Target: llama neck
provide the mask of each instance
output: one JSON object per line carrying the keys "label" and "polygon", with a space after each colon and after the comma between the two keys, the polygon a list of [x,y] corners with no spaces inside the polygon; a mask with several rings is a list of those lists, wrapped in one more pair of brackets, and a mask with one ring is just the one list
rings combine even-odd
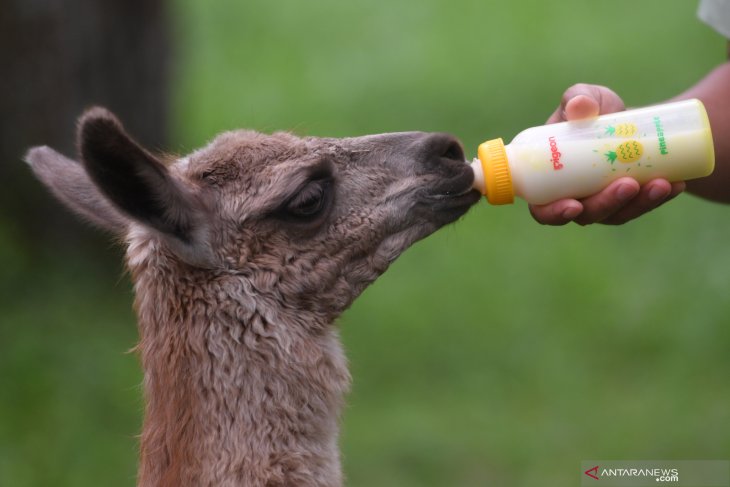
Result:
{"label": "llama neck", "polygon": [[154,271],[135,272],[140,334],[139,350],[145,375],[146,410],[141,442],[139,486],[227,486],[302,485],[335,486],[341,484],[337,443],[338,419],[343,397],[349,386],[349,374],[336,330],[328,323],[316,323],[317,318],[302,312],[290,312],[265,296],[251,292],[247,282],[236,276],[197,276],[166,272],[157,265]]}

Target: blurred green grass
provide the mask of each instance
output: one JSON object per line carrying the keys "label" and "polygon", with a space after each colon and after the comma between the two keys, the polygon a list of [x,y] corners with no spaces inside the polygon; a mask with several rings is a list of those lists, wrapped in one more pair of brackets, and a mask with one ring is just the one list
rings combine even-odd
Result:
{"label": "blurred green grass", "polygon": [[[533,222],[524,204],[497,208],[480,205],[458,223],[413,246],[340,320],[355,382],[343,420],[342,446],[345,472],[350,486],[537,485],[578,485],[581,459],[709,459],[730,457],[730,303],[729,209],[684,195],[665,208],[624,227],[543,227]],[[405,130],[449,131],[461,137],[470,157],[480,141],[496,136],[510,138],[523,128],[543,123],[568,85],[581,80],[612,86],[630,106],[656,102],[680,92],[724,59],[724,40],[695,18],[696,2],[686,0],[521,2],[436,1],[336,2],[174,0],[175,32],[178,49],[173,93],[174,149],[184,153],[204,143],[220,130],[243,127],[332,137]],[[12,222],[0,222],[0,341],[0,486],[133,485],[136,439],[141,419],[140,374],[135,358],[125,353],[136,341],[129,282],[82,255],[31,255],[12,232]]]}

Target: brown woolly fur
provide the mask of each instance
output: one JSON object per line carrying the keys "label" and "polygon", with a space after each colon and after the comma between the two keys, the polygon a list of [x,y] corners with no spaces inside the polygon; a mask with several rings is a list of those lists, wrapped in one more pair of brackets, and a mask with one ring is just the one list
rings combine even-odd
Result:
{"label": "brown woolly fur", "polygon": [[29,150],[26,159],[39,179],[72,211],[121,238],[127,246],[127,264],[134,283],[140,340],[137,349],[144,372],[145,416],[141,437],[138,485],[145,487],[217,486],[339,486],[343,483],[337,443],[339,416],[351,381],[334,320],[409,246],[462,215],[480,198],[458,142],[449,135],[412,132],[341,139],[301,138],[284,132],[267,135],[247,130],[222,133],[207,146],[183,158],[164,164],[127,135],[119,121],[108,111],[97,108],[86,113],[79,121],[79,163],[43,146]]}

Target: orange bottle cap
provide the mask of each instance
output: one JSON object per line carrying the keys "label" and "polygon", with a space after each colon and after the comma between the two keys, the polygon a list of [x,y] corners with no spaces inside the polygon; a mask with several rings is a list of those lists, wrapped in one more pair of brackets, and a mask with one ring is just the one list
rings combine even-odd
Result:
{"label": "orange bottle cap", "polygon": [[486,141],[478,146],[478,157],[481,163],[485,183],[486,197],[490,203],[495,205],[510,204],[514,202],[514,193],[510,169],[508,162],[506,150],[502,139],[500,138]]}

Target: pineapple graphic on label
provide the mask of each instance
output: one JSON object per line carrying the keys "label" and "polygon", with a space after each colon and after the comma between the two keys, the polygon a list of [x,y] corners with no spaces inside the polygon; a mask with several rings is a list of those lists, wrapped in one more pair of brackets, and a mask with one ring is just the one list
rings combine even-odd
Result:
{"label": "pineapple graphic on label", "polygon": [[642,157],[644,150],[642,143],[636,140],[630,140],[620,144],[615,150],[610,150],[604,154],[612,165],[617,160],[623,163],[629,163],[638,161]]}
{"label": "pineapple graphic on label", "polygon": [[606,135],[614,135],[622,137],[631,137],[636,133],[638,129],[636,125],[632,123],[628,122],[626,123],[622,123],[611,125],[606,128]]}

